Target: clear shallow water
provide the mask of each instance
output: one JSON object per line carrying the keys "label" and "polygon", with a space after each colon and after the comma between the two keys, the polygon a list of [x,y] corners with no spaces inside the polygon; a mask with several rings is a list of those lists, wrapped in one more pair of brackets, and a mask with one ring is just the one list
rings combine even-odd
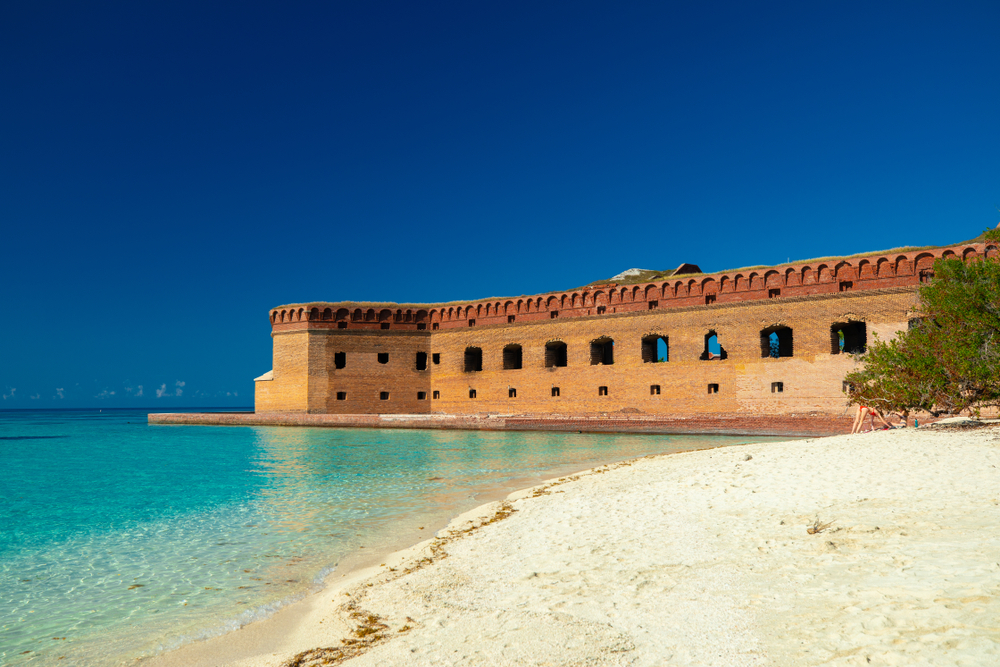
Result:
{"label": "clear shallow water", "polygon": [[540,479],[647,454],[780,439],[712,436],[662,436],[254,427],[149,426],[144,411],[110,411],[0,411],[0,665],[42,664],[79,665],[116,664],[236,627],[265,615],[314,587],[346,555],[364,546],[387,544],[406,527],[417,541],[416,523],[432,525],[483,502],[483,494],[524,487]]}

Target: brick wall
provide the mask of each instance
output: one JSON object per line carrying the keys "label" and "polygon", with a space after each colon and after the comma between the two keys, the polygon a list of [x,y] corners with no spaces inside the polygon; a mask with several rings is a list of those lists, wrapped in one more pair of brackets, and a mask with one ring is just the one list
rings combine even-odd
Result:
{"label": "brick wall", "polygon": [[[927,277],[936,258],[955,257],[971,260],[998,254],[995,245],[973,244],[823,260],[623,286],[607,284],[558,293],[460,304],[407,304],[319,303],[277,307],[270,312],[274,345],[273,379],[255,382],[257,412],[328,414],[550,414],[581,415],[605,413],[791,415],[815,412],[837,415],[846,408],[841,379],[857,363],[850,355],[833,353],[832,323],[863,322],[870,342],[876,333],[884,340],[907,327],[918,284]],[[776,327],[791,327],[792,339],[781,344],[793,356],[763,357],[761,331]],[[669,340],[669,362],[643,361],[641,342],[645,335],[661,335]],[[567,344],[567,366],[546,368],[545,345],[553,340]],[[593,364],[592,340],[613,339],[614,364]],[[716,332],[728,358],[701,360],[708,332]],[[504,347],[520,345],[521,369],[504,369]],[[474,347],[482,350],[482,371],[466,372],[465,351]],[[428,353],[427,370],[416,370],[416,353]],[[345,354],[345,368],[337,368],[336,353]],[[379,363],[378,354],[388,354],[388,363]]]}
{"label": "brick wall", "polygon": [[[297,412],[341,414],[364,413],[398,413],[417,414],[430,412],[430,370],[417,371],[417,352],[427,354],[429,367],[429,334],[424,332],[350,331],[326,328],[309,328],[303,323],[297,329],[274,332],[273,380],[256,382],[256,410],[260,412]],[[343,368],[338,368],[338,354],[343,354]]]}
{"label": "brick wall", "polygon": [[[831,324],[854,321],[866,323],[868,341],[875,333],[885,340],[904,328],[916,299],[913,287],[905,287],[644,311],[629,313],[432,331],[346,330],[308,320],[274,332],[274,380],[257,382],[257,411],[347,414],[589,414],[618,412],[657,415],[715,413],[773,414],[842,413],[846,408],[841,379],[857,362],[850,354],[832,354]],[[761,332],[776,326],[791,328],[792,357],[762,358]],[[668,341],[668,362],[643,361],[642,338],[653,334]],[[555,341],[566,343],[566,367],[545,367],[545,345]],[[613,340],[613,363],[594,365],[591,344],[596,339]],[[715,332],[728,358],[703,360],[708,332]],[[504,347],[520,345],[521,369],[504,369]],[[466,372],[466,349],[477,348],[482,352],[482,371]],[[426,354],[427,370],[416,370],[417,352]],[[708,392],[709,384],[718,386],[717,394]],[[338,368],[338,353],[343,354],[343,368]],[[388,355],[386,363],[379,363],[379,354]],[[780,381],[782,392],[771,390]]]}
{"label": "brick wall", "polygon": [[[431,351],[440,355],[440,364],[434,366],[430,387],[441,396],[432,400],[432,412],[457,414],[478,413],[583,414],[621,412],[660,414],[726,413],[792,414],[812,412],[841,413],[847,406],[842,390],[842,377],[858,363],[850,354],[831,354],[831,324],[858,320],[866,323],[869,340],[874,332],[884,339],[907,327],[908,312],[916,300],[911,287],[885,290],[640,312],[634,314],[439,331],[431,337]],[[791,327],[794,345],[792,357],[762,358],[760,331],[775,325]],[[641,339],[651,333],[668,338],[669,362],[642,362]],[[592,365],[590,342],[599,338],[614,339],[614,364]],[[567,344],[567,367],[544,367],[545,343],[558,340]],[[705,348],[705,334],[714,330],[727,354],[726,360],[700,360]],[[503,370],[502,350],[511,343],[521,345],[523,366],[520,370]],[[482,372],[465,372],[464,353],[469,346],[482,349]],[[782,382],[783,392],[772,392],[773,382]],[[708,393],[709,384],[718,384],[718,393]],[[559,387],[559,397],[552,397],[552,387]],[[659,394],[650,393],[653,385],[659,386]],[[607,395],[600,395],[599,387],[607,387]],[[476,391],[475,399],[469,397],[470,388]]]}

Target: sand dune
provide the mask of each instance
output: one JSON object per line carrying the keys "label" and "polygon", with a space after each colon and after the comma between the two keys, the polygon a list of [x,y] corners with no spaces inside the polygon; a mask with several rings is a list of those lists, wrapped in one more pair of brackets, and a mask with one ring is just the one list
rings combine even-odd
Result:
{"label": "sand dune", "polygon": [[[378,617],[361,643],[380,637],[346,665],[1000,665],[1000,427],[960,432],[911,429],[774,444],[761,444],[648,458],[511,496],[512,515],[462,535],[462,529],[495,515],[497,503],[454,521],[436,545],[430,542],[392,556],[385,565],[343,579],[304,604],[294,623],[262,643],[247,640],[265,630],[251,626],[218,641],[161,657],[160,664],[279,665],[306,648],[339,646],[371,614]],[[439,557],[407,574],[403,573],[434,550]],[[817,524],[830,526],[811,535],[806,529]]]}

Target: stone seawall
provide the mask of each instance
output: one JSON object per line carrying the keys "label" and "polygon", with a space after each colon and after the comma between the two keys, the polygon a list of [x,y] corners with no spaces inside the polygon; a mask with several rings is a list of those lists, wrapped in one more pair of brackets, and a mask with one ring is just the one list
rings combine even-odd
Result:
{"label": "stone seawall", "polygon": [[393,414],[389,415],[363,414],[350,415],[287,413],[244,413],[153,413],[148,415],[149,424],[169,424],[244,426],[285,426],[425,429],[520,431],[591,432],[653,434],[701,434],[819,436],[849,433],[853,420],[853,412],[843,416],[817,413],[796,415],[776,415],[717,413],[666,416],[627,414],[567,415],[493,415]]}

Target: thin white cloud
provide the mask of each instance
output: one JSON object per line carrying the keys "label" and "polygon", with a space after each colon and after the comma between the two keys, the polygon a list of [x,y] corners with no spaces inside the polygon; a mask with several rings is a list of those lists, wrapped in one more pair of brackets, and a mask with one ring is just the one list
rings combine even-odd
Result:
{"label": "thin white cloud", "polygon": [[11,388],[9,394],[3,394],[3,399],[6,400],[9,398],[13,399],[16,391],[16,388]]}
{"label": "thin white cloud", "polygon": [[187,384],[183,381],[177,381],[175,384],[176,390],[175,395],[179,397],[183,394],[183,387]]}
{"label": "thin white cloud", "polygon": [[171,394],[167,393],[166,385],[164,382],[156,391],[156,397],[161,398],[167,396],[171,396]]}
{"label": "thin white cloud", "polygon": [[108,389],[104,389],[104,390],[95,396],[95,398],[99,398],[101,399],[110,397],[115,395],[117,393],[114,391],[109,391]]}
{"label": "thin white cloud", "polygon": [[143,387],[142,385],[138,385],[136,393],[136,397],[142,397],[143,395]]}
{"label": "thin white cloud", "polygon": [[64,397],[64,388],[56,388],[55,390],[59,399],[63,399]]}
{"label": "thin white cloud", "polygon": [[40,394],[36,393],[36,394],[29,397],[34,400],[40,399]]}

